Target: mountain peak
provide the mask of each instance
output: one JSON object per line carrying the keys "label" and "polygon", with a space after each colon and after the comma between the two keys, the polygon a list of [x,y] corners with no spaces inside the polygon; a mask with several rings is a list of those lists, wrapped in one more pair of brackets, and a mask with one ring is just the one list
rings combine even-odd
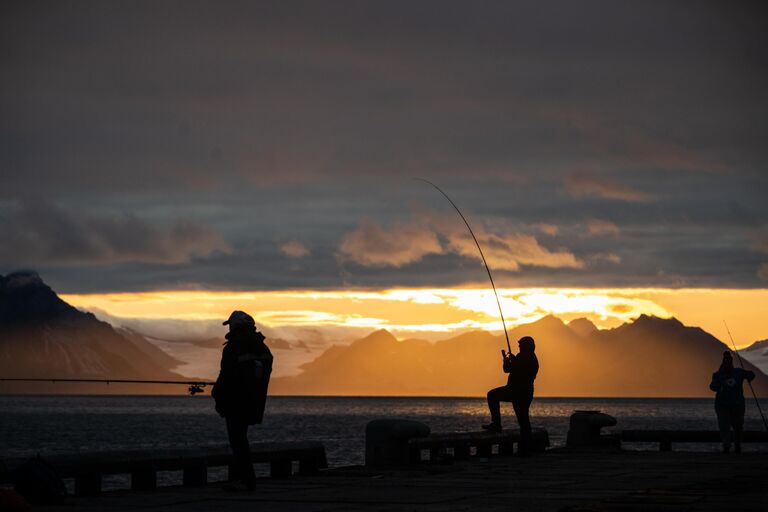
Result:
{"label": "mountain peak", "polygon": [[581,317],[570,321],[567,325],[568,327],[581,336],[587,336],[593,333],[599,329],[589,319]]}
{"label": "mountain peak", "polygon": [[0,327],[23,326],[38,326],[62,318],[71,318],[83,314],[62,300],[42,279],[37,272],[30,270],[15,271],[0,278]]}
{"label": "mountain peak", "polygon": [[551,326],[563,326],[565,325],[561,319],[552,314],[549,314],[536,321],[531,323],[530,325]]}
{"label": "mountain peak", "polygon": [[666,326],[673,327],[683,327],[682,323],[674,317],[664,318],[651,315],[642,314],[632,322],[632,325],[637,325],[651,327],[662,327]]}
{"label": "mountain peak", "polygon": [[382,329],[375,331],[358,341],[365,342],[396,342],[397,340],[390,332],[385,329]]}
{"label": "mountain peak", "polygon": [[47,287],[38,273],[32,270],[17,270],[5,276],[0,275],[0,286],[7,289],[32,288],[42,288]]}
{"label": "mountain peak", "polygon": [[757,351],[765,349],[768,349],[768,339],[764,340],[756,341],[754,343],[745,348],[739,350],[739,352],[746,352]]}

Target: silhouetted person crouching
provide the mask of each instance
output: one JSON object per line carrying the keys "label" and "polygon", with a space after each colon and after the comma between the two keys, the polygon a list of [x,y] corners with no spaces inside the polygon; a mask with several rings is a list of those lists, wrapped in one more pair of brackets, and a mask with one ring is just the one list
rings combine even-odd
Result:
{"label": "silhouetted person crouching", "polygon": [[502,428],[500,409],[500,401],[511,402],[520,428],[520,440],[518,452],[522,455],[528,454],[531,449],[532,435],[529,414],[529,409],[533,398],[534,382],[539,368],[539,364],[535,352],[535,343],[533,337],[525,336],[518,341],[519,351],[518,355],[508,354],[504,355],[503,362],[503,371],[509,374],[507,385],[490,390],[487,395],[488,403],[491,415],[491,424],[483,425],[484,429],[496,432],[500,432]]}
{"label": "silhouetted person crouching", "polygon": [[262,422],[265,406],[268,386],[272,368],[273,356],[264,342],[265,337],[256,330],[254,319],[249,315],[241,311],[234,311],[223,324],[230,326],[223,349],[219,375],[212,391],[215,402],[216,411],[225,419],[230,444],[234,457],[234,468],[233,482],[224,488],[237,491],[254,489],[255,478],[247,436],[248,426]]}
{"label": "silhouetted person crouching", "polygon": [[745,401],[743,391],[743,380],[751,382],[755,377],[755,373],[741,368],[734,368],[732,355],[729,350],[723,353],[722,363],[718,371],[713,374],[710,389],[716,392],[715,407],[724,452],[729,453],[731,445],[731,427],[734,434],[733,439],[735,452],[741,452],[741,440],[743,429],[745,410]]}

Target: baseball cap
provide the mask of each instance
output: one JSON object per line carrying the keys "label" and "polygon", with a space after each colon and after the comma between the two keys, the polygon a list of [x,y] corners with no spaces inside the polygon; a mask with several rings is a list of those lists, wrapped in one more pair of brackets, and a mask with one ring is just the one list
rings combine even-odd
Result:
{"label": "baseball cap", "polygon": [[222,325],[229,325],[233,326],[246,325],[254,326],[255,324],[254,318],[242,311],[237,310],[232,312],[227,320],[222,323]]}

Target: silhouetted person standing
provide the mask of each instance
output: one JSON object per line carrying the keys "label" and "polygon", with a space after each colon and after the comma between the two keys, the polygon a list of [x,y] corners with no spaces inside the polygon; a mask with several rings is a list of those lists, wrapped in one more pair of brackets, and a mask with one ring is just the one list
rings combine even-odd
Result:
{"label": "silhouetted person standing", "polygon": [[539,368],[538,360],[535,354],[535,343],[533,337],[525,336],[518,341],[519,351],[517,355],[509,354],[504,356],[503,363],[503,371],[509,374],[507,385],[490,390],[487,396],[492,422],[483,426],[484,429],[496,432],[500,432],[502,428],[501,424],[500,401],[511,402],[520,428],[520,440],[518,452],[522,455],[530,453],[532,437],[529,415],[529,410],[533,397],[534,388],[533,384]]}
{"label": "silhouetted person standing", "polygon": [[265,406],[268,386],[272,368],[273,356],[264,342],[265,337],[256,330],[254,319],[249,315],[241,311],[234,311],[223,325],[228,325],[229,329],[223,349],[219,375],[212,391],[216,404],[216,411],[225,418],[230,445],[235,459],[233,481],[225,489],[238,491],[254,489],[255,478],[247,436],[248,426],[262,422]]}
{"label": "silhouetted person standing", "polygon": [[734,368],[732,355],[730,351],[724,351],[722,363],[718,371],[713,374],[710,389],[716,392],[715,403],[715,409],[723,446],[723,452],[729,453],[731,444],[731,427],[734,433],[733,439],[735,452],[740,452],[745,410],[745,402],[743,390],[743,380],[751,382],[755,377],[755,373],[741,368]]}

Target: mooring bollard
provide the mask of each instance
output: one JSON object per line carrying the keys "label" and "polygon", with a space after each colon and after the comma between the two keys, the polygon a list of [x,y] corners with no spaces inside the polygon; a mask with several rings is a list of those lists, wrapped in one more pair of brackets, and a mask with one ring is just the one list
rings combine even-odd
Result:
{"label": "mooring bollard", "polygon": [[413,438],[429,436],[430,430],[428,426],[417,421],[393,419],[371,420],[366,426],[366,445],[365,462],[366,466],[377,466],[397,464],[408,464],[411,460],[412,455],[410,451],[408,441]]}
{"label": "mooring bollard", "polygon": [[617,420],[613,417],[599,411],[580,411],[576,410],[570,417],[569,430],[567,436],[566,446],[571,448],[575,447],[616,446],[620,444],[618,440],[611,437],[601,435],[601,428],[617,425]]}

